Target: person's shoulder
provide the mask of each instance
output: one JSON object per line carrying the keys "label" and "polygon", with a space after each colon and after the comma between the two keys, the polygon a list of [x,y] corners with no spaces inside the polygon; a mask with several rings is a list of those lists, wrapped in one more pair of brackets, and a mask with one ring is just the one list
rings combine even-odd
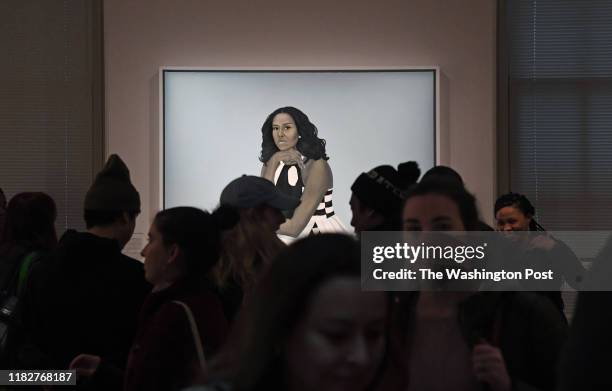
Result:
{"label": "person's shoulder", "polygon": [[156,316],[159,320],[168,323],[168,327],[177,328],[185,325],[187,321],[187,313],[189,312],[199,326],[208,329],[213,329],[218,330],[227,328],[227,321],[221,300],[216,293],[207,289],[203,289],[199,291],[186,294],[174,295],[161,305]]}
{"label": "person's shoulder", "polygon": [[321,158],[317,159],[308,159],[305,163],[305,167],[329,167],[329,163],[328,163],[327,159]]}
{"label": "person's shoulder", "polygon": [[316,160],[312,159],[308,160],[305,164],[305,169],[306,177],[312,173],[323,174],[331,174],[331,170],[330,166],[326,160],[322,158]]}
{"label": "person's shoulder", "polygon": [[142,262],[138,260],[121,253],[115,265],[117,272],[122,274],[124,277],[123,281],[125,282],[130,290],[134,292],[139,292],[139,294],[145,294],[149,293],[152,287],[146,280],[145,277],[144,266]]}
{"label": "person's shoulder", "polygon": [[551,236],[551,237],[554,242],[553,252],[557,254],[568,255],[576,256],[572,248],[563,241],[553,236]]}
{"label": "person's shoulder", "polygon": [[200,326],[205,322],[212,322],[217,321],[219,317],[224,317],[220,304],[212,307],[203,306],[192,298],[182,298],[184,299],[170,300],[166,301],[159,306],[150,322],[160,334],[165,334],[175,336],[179,334],[184,335],[190,335],[191,331],[191,322],[190,318],[192,315],[196,325]]}
{"label": "person's shoulder", "polygon": [[125,254],[121,253],[120,254],[119,258],[125,267],[133,271],[144,272],[144,264],[140,261]]}
{"label": "person's shoulder", "polygon": [[161,343],[165,343],[171,340],[177,341],[189,339],[190,327],[189,320],[184,309],[179,305],[170,300],[159,303],[152,303],[156,301],[149,296],[142,308],[141,313],[147,312],[146,322],[141,325],[141,331],[144,339],[152,340],[156,340]]}
{"label": "person's shoulder", "polygon": [[78,247],[79,246],[86,246],[90,245],[92,238],[96,238],[92,234],[85,232],[80,232],[73,229],[67,229],[61,237],[58,242],[58,249]]}
{"label": "person's shoulder", "polygon": [[[155,314],[155,319],[159,321],[159,320],[163,320],[169,323],[175,323],[179,320],[184,320],[186,311],[181,303],[185,302],[181,300],[168,300],[161,304],[157,310]],[[191,309],[189,305],[187,306]]]}
{"label": "person's shoulder", "polygon": [[190,309],[196,318],[204,318],[212,316],[219,316],[224,313],[221,301],[218,293],[208,288],[203,288],[196,293],[179,297],[169,302],[174,308],[178,308],[183,312],[186,310],[177,302],[184,303]]}
{"label": "person's shoulder", "polygon": [[59,263],[64,264],[71,267],[82,268],[86,266],[83,261],[87,259],[87,264],[98,263],[107,263],[108,261],[118,257],[121,253],[118,245],[116,241],[110,239],[102,238],[88,232],[80,232],[73,230],[68,230],[62,237],[54,251],[54,255],[58,260]]}

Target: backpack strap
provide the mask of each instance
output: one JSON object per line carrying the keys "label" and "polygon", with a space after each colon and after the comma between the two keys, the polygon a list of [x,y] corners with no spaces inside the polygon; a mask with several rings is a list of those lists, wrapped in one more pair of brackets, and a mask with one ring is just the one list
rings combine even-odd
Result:
{"label": "backpack strap", "polygon": [[6,273],[6,276],[2,282],[0,295],[4,296],[18,296],[20,289],[20,282],[23,278],[24,282],[27,277],[29,266],[36,257],[37,256],[36,252],[31,252],[24,255],[17,257],[15,261],[13,261],[10,270],[10,274]]}
{"label": "backpack strap", "polygon": [[17,278],[17,295],[20,295],[25,286],[31,267],[34,261],[39,257],[39,252],[33,251],[26,255],[26,256],[22,261],[19,270]]}
{"label": "backpack strap", "polygon": [[188,306],[182,301],[174,300],[173,303],[180,305],[184,309],[190,325],[198,358],[200,365],[201,370],[205,372],[207,368],[206,360],[205,357],[200,336],[195,319],[192,312]]}

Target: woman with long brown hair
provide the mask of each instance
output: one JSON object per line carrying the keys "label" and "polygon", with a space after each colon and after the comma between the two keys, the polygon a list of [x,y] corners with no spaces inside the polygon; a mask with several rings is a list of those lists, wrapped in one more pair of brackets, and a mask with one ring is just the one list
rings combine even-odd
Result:
{"label": "woman with long brown hair", "polygon": [[294,208],[299,204],[299,199],[284,194],[270,182],[263,178],[245,175],[232,181],[226,186],[221,195],[220,200],[222,207],[229,207],[234,209],[239,216],[238,223],[231,229],[224,232],[221,240],[220,259],[214,271],[216,281],[228,320],[233,320],[239,310],[247,300],[260,274],[271,263],[273,258],[286,246],[275,233],[286,219],[281,211]]}

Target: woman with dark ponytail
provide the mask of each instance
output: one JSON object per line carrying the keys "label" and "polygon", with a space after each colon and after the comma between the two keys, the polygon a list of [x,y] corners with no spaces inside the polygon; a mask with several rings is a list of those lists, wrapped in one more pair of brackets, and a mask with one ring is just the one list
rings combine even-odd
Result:
{"label": "woman with dark ponytail", "polygon": [[404,191],[416,183],[421,172],[417,162],[409,161],[398,165],[397,169],[389,165],[381,165],[359,175],[351,187],[352,193],[349,204],[352,212],[351,224],[357,234],[363,231],[396,231],[401,230],[402,226],[401,212],[404,201]]}
{"label": "woman with dark ponytail", "polygon": [[92,376],[90,380],[95,386],[107,389],[116,389],[122,377],[125,390],[179,390],[190,383],[196,374],[206,370],[206,361],[224,342],[228,327],[222,307],[212,286],[210,274],[219,257],[221,232],[231,227],[238,221],[238,217],[231,209],[222,207],[212,214],[192,207],[176,207],[159,212],[152,223],[148,236],[148,243],[143,250],[145,277],[153,286],[152,292],[145,301],[140,313],[139,328],[129,356],[124,377],[116,374],[122,372],[105,365],[104,358],[88,355],[80,355],[71,362],[71,368],[77,369],[77,374]]}
{"label": "woman with dark ponytail", "polygon": [[[525,195],[510,192],[499,197],[495,203],[494,210],[497,230],[508,233],[533,232],[539,232],[543,234],[517,235],[511,235],[518,243],[520,248],[523,252],[522,257],[524,263],[530,267],[536,267],[546,270],[553,270],[556,275],[562,275],[566,282],[575,289],[580,289],[586,271],[571,249],[564,243],[550,235],[535,219],[536,211],[534,206]],[[551,299],[558,308],[563,312],[564,305],[560,291],[562,279],[556,278],[557,285],[554,290],[539,292]]]}

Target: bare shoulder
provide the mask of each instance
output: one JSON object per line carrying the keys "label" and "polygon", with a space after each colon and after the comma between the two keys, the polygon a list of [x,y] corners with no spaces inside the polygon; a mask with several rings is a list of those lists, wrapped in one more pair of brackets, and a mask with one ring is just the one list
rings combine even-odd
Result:
{"label": "bare shoulder", "polygon": [[316,177],[325,180],[329,185],[327,186],[332,187],[333,178],[331,169],[328,163],[325,159],[319,159],[315,160],[309,160],[305,165],[303,175],[303,179],[306,184],[311,177]]}

